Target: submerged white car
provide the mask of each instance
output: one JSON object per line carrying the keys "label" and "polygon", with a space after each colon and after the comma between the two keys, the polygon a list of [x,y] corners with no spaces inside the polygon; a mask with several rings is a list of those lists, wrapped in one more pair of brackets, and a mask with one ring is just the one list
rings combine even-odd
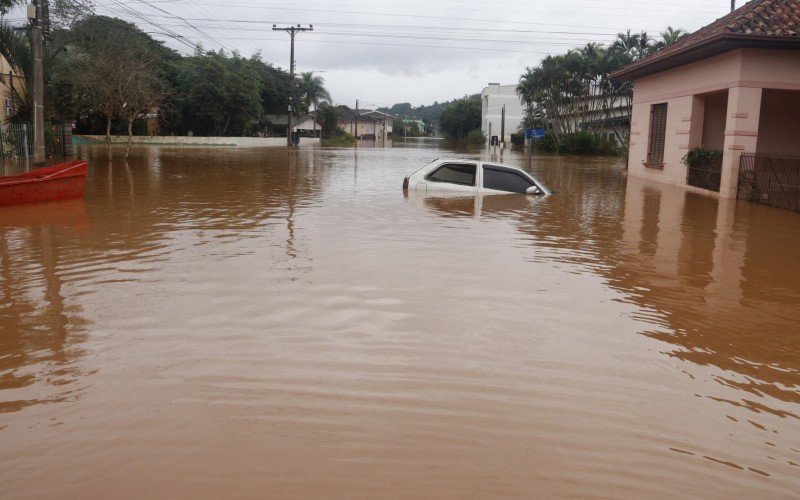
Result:
{"label": "submerged white car", "polygon": [[525,171],[515,167],[489,162],[455,159],[437,159],[404,179],[403,184],[403,190],[431,192],[442,191],[470,193],[498,194],[503,193],[521,193],[535,195],[549,195],[553,192]]}

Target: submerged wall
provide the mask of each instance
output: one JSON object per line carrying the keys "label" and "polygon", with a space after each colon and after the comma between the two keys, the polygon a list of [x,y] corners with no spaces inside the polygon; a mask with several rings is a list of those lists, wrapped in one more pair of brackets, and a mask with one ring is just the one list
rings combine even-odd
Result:
{"label": "submerged wall", "polygon": [[[286,147],[286,138],[232,137],[208,137],[166,136],[134,136],[130,139],[133,145],[185,146],[229,147],[248,148],[282,147]],[[75,135],[72,140],[76,144],[105,144],[107,138],[102,135]],[[320,144],[320,139],[301,137],[300,146],[311,146]],[[127,144],[128,136],[112,136],[110,141],[114,144]]]}

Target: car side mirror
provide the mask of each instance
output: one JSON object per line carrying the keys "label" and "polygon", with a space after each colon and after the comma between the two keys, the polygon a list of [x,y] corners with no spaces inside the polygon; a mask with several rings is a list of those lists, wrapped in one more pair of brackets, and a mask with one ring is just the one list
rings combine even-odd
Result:
{"label": "car side mirror", "polygon": [[526,190],[526,194],[538,195],[542,195],[542,191],[537,185],[536,187],[535,185],[530,187]]}

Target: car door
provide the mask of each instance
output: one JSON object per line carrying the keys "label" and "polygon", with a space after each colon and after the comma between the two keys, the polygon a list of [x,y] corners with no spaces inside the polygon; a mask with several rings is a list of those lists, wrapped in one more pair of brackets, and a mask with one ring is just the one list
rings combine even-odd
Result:
{"label": "car door", "polygon": [[424,177],[425,187],[428,192],[435,191],[476,192],[478,188],[477,175],[478,175],[477,164],[473,162],[446,162],[434,168]]}
{"label": "car door", "polygon": [[488,193],[518,193],[525,194],[528,188],[536,185],[533,181],[521,172],[510,168],[498,165],[486,164],[482,164],[482,191]]}

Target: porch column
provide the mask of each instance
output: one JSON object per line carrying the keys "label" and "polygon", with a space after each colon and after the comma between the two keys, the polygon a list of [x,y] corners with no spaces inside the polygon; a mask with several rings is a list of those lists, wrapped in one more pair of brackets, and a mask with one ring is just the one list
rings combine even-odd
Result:
{"label": "porch column", "polygon": [[722,164],[720,197],[736,198],[737,193],[740,155],[744,152],[756,152],[762,96],[762,88],[733,87],[729,90],[727,116]]}

